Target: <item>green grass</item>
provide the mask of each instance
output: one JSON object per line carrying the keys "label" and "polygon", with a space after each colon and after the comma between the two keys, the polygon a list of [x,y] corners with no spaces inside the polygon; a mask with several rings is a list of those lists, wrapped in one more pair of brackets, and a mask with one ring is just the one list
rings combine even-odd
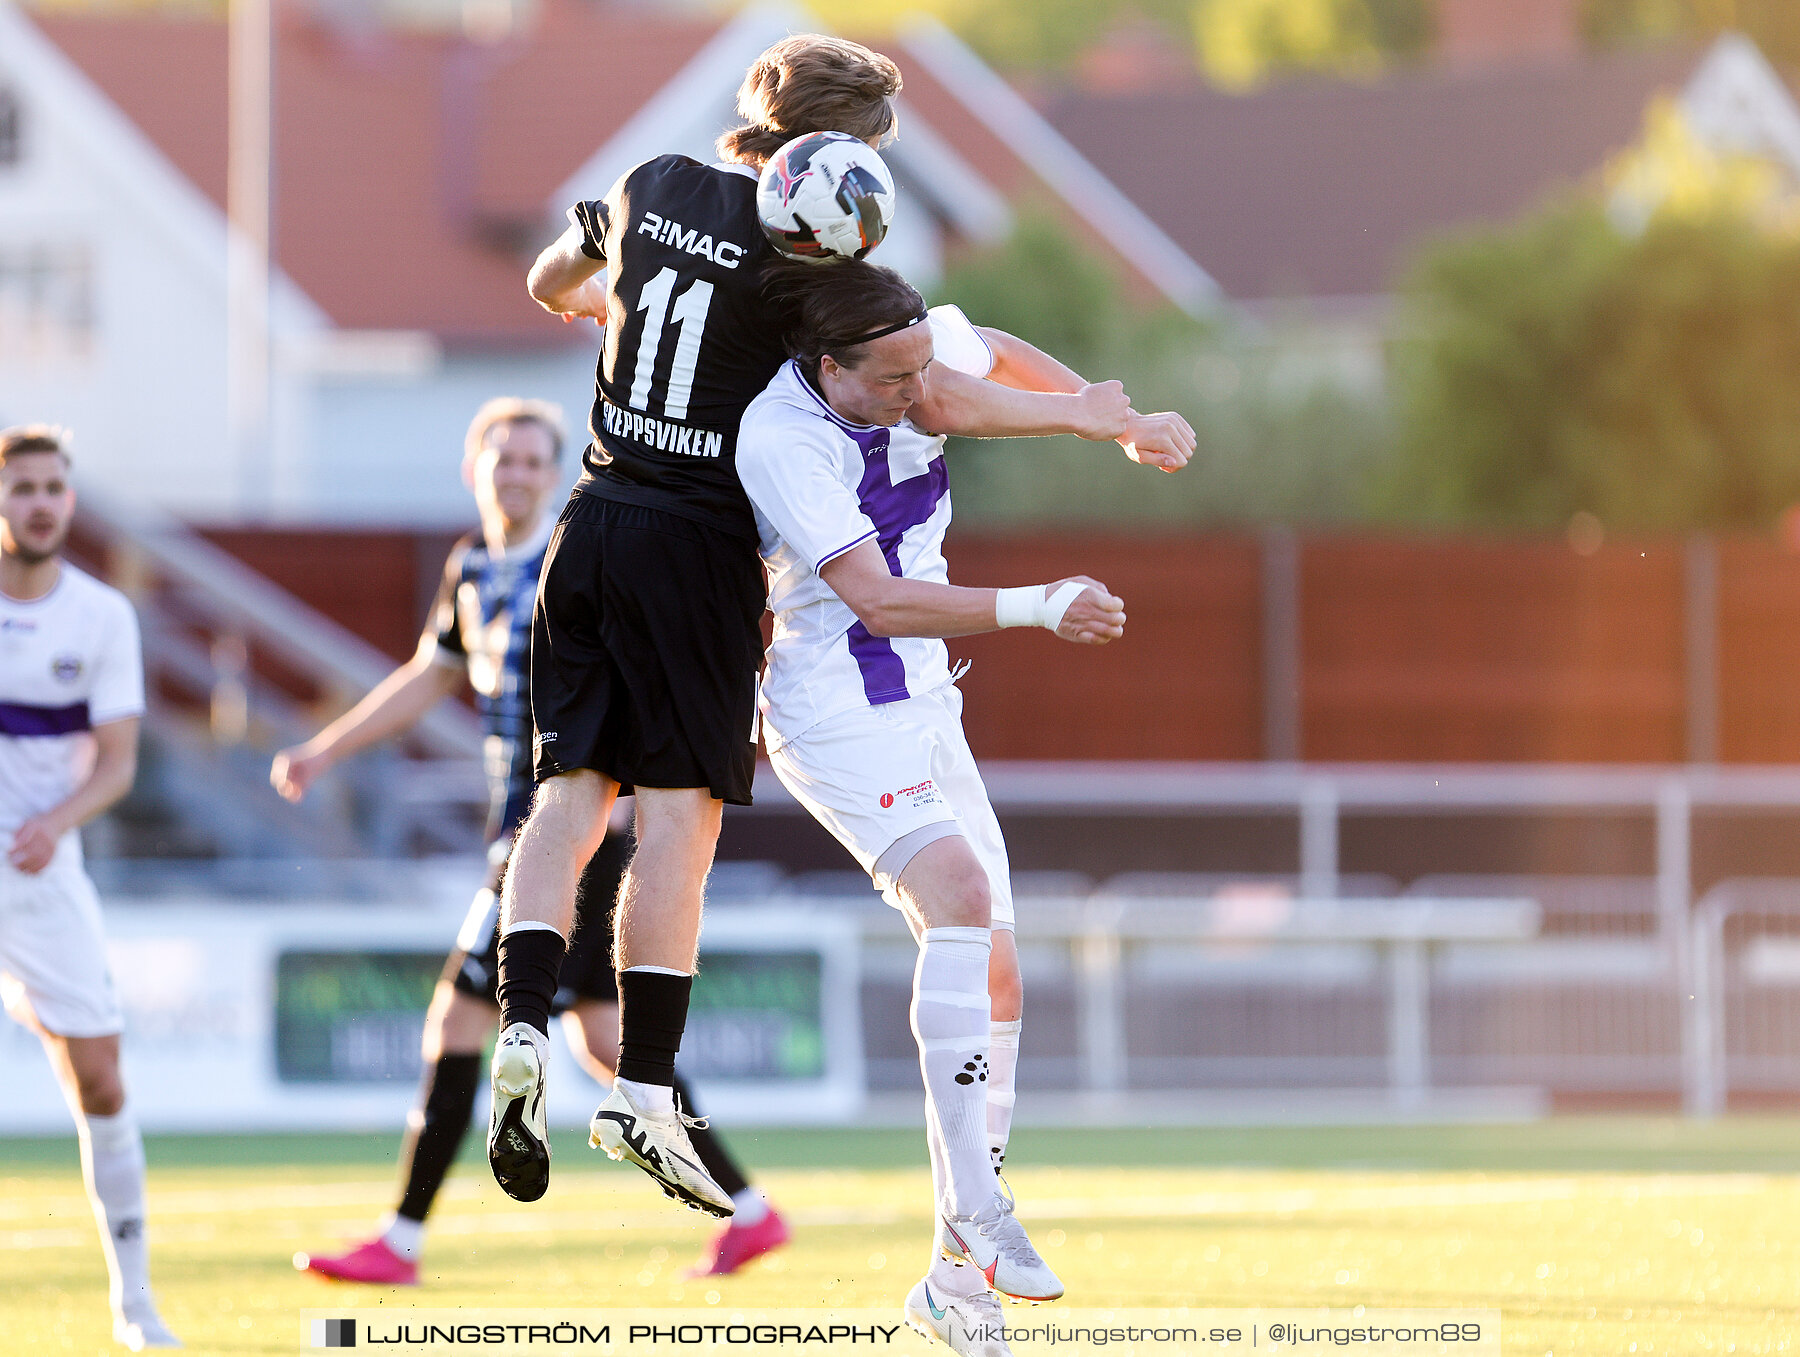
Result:
{"label": "green grass", "polygon": [[[1079,1306],[1490,1306],[1503,1310],[1507,1354],[1774,1353],[1800,1345],[1800,1120],[1742,1118],[1711,1124],[1626,1117],[1555,1120],[1532,1126],[1020,1131],[1011,1154],[1021,1214]],[[300,1310],[351,1304],[395,1307],[898,1306],[926,1259],[929,1195],[920,1137],[905,1131],[744,1131],[732,1140],[797,1227],[794,1245],[732,1279],[685,1284],[679,1276],[707,1239],[707,1223],[669,1207],[638,1173],[605,1163],[572,1136],[559,1142],[551,1196],[529,1208],[505,1200],[475,1157],[459,1167],[434,1214],[424,1286],[400,1293],[337,1290],[293,1271],[291,1254],[362,1236],[393,1195],[393,1136],[165,1137],[149,1142],[155,1271],[167,1318],[196,1353],[301,1353]],[[110,1352],[102,1265],[70,1138],[0,1142],[0,1353]]]}

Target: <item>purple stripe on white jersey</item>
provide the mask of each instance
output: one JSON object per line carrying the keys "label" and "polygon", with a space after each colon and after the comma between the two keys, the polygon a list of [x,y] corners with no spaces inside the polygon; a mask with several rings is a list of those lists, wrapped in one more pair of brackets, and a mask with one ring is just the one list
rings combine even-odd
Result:
{"label": "purple stripe on white jersey", "polygon": [[[844,432],[857,444],[866,465],[857,492],[861,508],[875,528],[879,546],[893,576],[903,576],[898,550],[905,532],[928,521],[948,491],[947,469],[941,455],[931,461],[924,474],[894,484],[889,463],[890,431],[887,427],[864,430],[845,427]],[[848,632],[849,647],[862,675],[866,698],[873,706],[910,697],[905,680],[905,665],[887,639],[875,636],[859,621]]]}
{"label": "purple stripe on white jersey", "polygon": [[51,706],[23,703],[0,702],[0,735],[19,737],[50,737],[81,733],[91,729],[89,703],[83,701],[60,706]]}
{"label": "purple stripe on white jersey", "polygon": [[862,677],[865,695],[871,706],[903,700],[910,696],[906,683],[905,664],[887,638],[874,636],[860,620],[851,625],[846,634],[850,652],[856,660]]}

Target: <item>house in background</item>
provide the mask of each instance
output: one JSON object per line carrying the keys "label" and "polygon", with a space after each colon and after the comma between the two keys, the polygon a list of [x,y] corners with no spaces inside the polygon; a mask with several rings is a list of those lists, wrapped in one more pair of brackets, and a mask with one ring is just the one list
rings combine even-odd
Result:
{"label": "house in background", "polygon": [[[775,39],[817,26],[804,12],[758,5],[731,17],[603,0],[543,0],[526,24],[481,35],[377,28],[346,18],[346,6],[278,6],[274,60],[270,421],[265,446],[244,457],[227,429],[227,31],[213,20],[62,13],[28,16],[0,0],[0,422],[48,418],[75,428],[83,482],[198,522],[437,527],[469,518],[455,462],[466,421],[483,398],[506,391],[558,399],[579,425],[591,400],[595,331],[549,318],[524,293],[525,268],[576,198],[600,196],[631,163],[671,149],[710,161],[746,66]],[[905,71],[901,138],[888,154],[901,190],[899,215],[880,259],[929,288],[953,251],[1005,238],[1019,203],[1048,204],[1146,293],[1201,311],[1218,295],[1210,276],[947,30],[922,26],[887,48]]]}
{"label": "house in background", "polygon": [[1447,234],[1513,220],[1565,190],[1608,191],[1622,160],[1641,151],[1663,111],[1674,112],[1695,143],[1719,157],[1749,155],[1767,162],[1788,186],[1800,185],[1800,104],[1753,43],[1727,35],[1707,48],[1653,48],[1594,55],[1582,51],[1573,0],[1445,0],[1439,10],[1439,49],[1430,65],[1363,80],[1287,76],[1247,93],[1228,93],[1159,69],[1150,88],[1129,89],[1117,70],[1046,101],[1046,117],[1213,275],[1240,313],[1267,322],[1276,341],[1307,352],[1370,388],[1382,384],[1384,333],[1393,285],[1422,246]]}

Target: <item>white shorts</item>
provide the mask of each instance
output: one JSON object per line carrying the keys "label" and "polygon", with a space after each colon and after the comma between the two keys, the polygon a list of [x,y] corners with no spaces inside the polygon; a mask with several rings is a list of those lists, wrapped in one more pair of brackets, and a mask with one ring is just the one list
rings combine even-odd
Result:
{"label": "white shorts", "polygon": [[51,1034],[68,1037],[90,1037],[118,1034],[124,1029],[123,1017],[107,965],[100,902],[84,868],[78,836],[71,832],[60,841],[50,864],[36,875],[21,874],[0,856],[0,995],[9,1014],[24,1023],[28,1012]]}
{"label": "white shorts", "polygon": [[934,692],[892,703],[856,708],[827,719],[770,754],[772,766],[783,784],[871,875],[889,905],[900,906],[894,882],[914,853],[939,837],[964,836],[990,878],[991,927],[1010,930],[1015,926],[1010,871],[1003,835],[961,726],[962,694],[951,684]]}

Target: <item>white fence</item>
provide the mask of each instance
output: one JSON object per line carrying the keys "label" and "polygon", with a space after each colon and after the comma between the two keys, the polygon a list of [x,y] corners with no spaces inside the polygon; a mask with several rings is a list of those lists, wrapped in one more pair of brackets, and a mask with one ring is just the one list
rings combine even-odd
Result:
{"label": "white fence", "polygon": [[[1681,1094],[1690,1113],[1710,1116],[1736,1098],[1800,1094],[1800,882],[1729,881],[1691,905],[1691,818],[1696,809],[1800,810],[1800,773],[1785,770],[994,765],[987,774],[1002,816],[1291,810],[1296,819],[1297,871],[1285,874],[1119,872],[1101,884],[1070,874],[1021,871],[1015,881],[1028,1004],[1020,1086],[1122,1111],[1156,1098],[1249,1091],[1300,1098],[1349,1090],[1396,1114],[1422,1115],[1472,1092],[1518,1095],[1515,1106],[1542,1106],[1552,1094]],[[292,900],[196,907],[187,882],[170,879],[164,900],[131,906],[121,896],[156,875],[97,862],[132,1026],[126,1057],[147,1125],[222,1124],[185,1091],[197,1050],[240,1125],[382,1124],[407,1103],[421,1001],[404,1018],[354,1013],[324,1037],[341,1080],[305,1066],[305,1036],[280,1009],[281,985],[325,984],[302,953],[408,952],[408,983],[423,987],[454,933],[465,883],[434,907],[371,903],[376,896],[345,890],[337,908]],[[855,1117],[866,1094],[916,1088],[916,1060],[904,1015],[914,947],[899,920],[853,872],[793,879],[771,864],[720,864],[705,936],[711,948],[812,948],[818,976],[751,986],[731,1022],[698,1025],[692,1047],[708,1097],[730,1120]],[[1628,877],[1431,876],[1410,884],[1339,871],[1339,816],[1561,810],[1638,812],[1654,822],[1654,874]],[[0,1026],[0,1131],[61,1125],[60,1102],[29,1036]],[[725,1079],[734,1060],[756,1065],[782,1043],[821,1054],[807,1086],[769,1096],[768,1079]],[[811,1005],[807,1038],[783,1038],[797,1002]],[[575,1118],[592,1092],[572,1079],[560,1115]],[[759,784],[759,814],[782,809],[779,788]],[[386,874],[431,876],[425,864],[388,863]],[[218,864],[221,885],[243,864]]]}
{"label": "white fence", "polygon": [[[1490,1086],[1583,1095],[1679,1094],[1694,1115],[1722,1111],[1728,1094],[1800,1095],[1800,882],[1727,882],[1693,904],[1694,813],[1800,811],[1800,772],[1789,768],[990,764],[986,779],[1002,817],[1290,812],[1296,817],[1297,871],[1284,878],[1230,873],[1168,875],[1152,909],[1116,876],[1083,901],[1061,895],[1019,913],[1029,993],[1047,993],[1062,1050],[1036,1054],[1039,1080],[1078,1089],[1381,1087],[1399,1108],[1451,1087]],[[1434,919],[1494,897],[1532,901],[1540,913],[1535,937],[1443,940],[1404,954],[1371,938],[1303,939],[1255,922],[1258,910],[1298,918],[1314,902],[1369,889],[1341,874],[1338,836],[1343,815],[1516,814],[1523,812],[1637,813],[1653,823],[1653,871],[1634,877],[1433,876],[1414,882],[1402,899],[1430,899]],[[756,788],[765,813],[781,809],[786,794],[769,778]],[[905,1053],[891,1050],[871,1063],[900,1072]],[[1033,1064],[1029,1021],[1023,1071]],[[1027,997],[1035,1022],[1046,1004]]]}
{"label": "white fence", "polygon": [[[462,918],[461,904],[446,892],[434,907],[321,903],[263,905],[115,901],[107,907],[110,964],[126,1015],[124,1074],[139,1121],[153,1131],[190,1131],[400,1127],[415,1094],[425,1002]],[[734,1122],[834,1122],[856,1117],[864,1097],[855,929],[813,907],[755,907],[722,912],[709,926],[703,952],[711,1000],[697,986],[684,1061],[703,1093],[703,1106]],[[35,1038],[14,1023],[0,1023],[0,1135],[65,1129],[68,1113]],[[549,1114],[556,1124],[584,1125],[600,1095],[569,1054],[557,1024]]]}

